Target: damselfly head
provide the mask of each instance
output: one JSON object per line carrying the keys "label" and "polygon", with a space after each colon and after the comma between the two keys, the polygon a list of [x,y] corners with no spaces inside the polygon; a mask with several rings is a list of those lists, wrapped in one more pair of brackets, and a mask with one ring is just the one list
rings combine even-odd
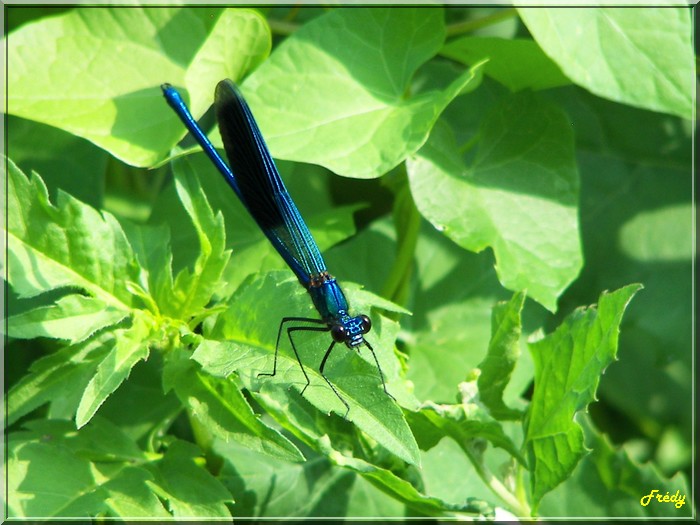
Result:
{"label": "damselfly head", "polygon": [[369,332],[371,328],[371,321],[367,315],[360,315],[355,317],[346,316],[331,326],[331,336],[336,343],[345,343],[349,348],[353,348],[361,344],[365,343],[363,335]]}

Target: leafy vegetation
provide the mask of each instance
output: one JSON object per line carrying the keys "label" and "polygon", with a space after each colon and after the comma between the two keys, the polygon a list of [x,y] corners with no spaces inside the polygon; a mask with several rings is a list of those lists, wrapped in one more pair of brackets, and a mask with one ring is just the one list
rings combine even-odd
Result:
{"label": "leafy vegetation", "polygon": [[[7,54],[6,260],[6,515],[13,517],[495,517],[688,517],[694,513],[688,480],[692,446],[692,194],[691,129],[695,80],[689,9],[405,8],[9,8]],[[324,371],[350,407],[349,414],[317,370],[330,339],[327,333],[302,334],[296,339],[310,387],[284,337],[274,378],[258,375],[272,370],[278,326],[283,316],[316,316],[308,296],[199,149],[195,148],[158,88],[165,81],[181,88],[206,126],[215,83],[226,77],[239,81],[292,194],[354,309],[372,317],[371,341],[394,400],[384,394],[372,356],[336,347]],[[653,491],[687,497],[684,505],[642,498]]]}

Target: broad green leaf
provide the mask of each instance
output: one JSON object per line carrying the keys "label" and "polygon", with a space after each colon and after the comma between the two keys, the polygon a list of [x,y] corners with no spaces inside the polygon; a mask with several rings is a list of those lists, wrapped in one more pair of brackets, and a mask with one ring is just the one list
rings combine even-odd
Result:
{"label": "broad green leaf", "polygon": [[255,414],[240,390],[233,382],[209,376],[196,369],[196,365],[189,359],[171,356],[168,364],[169,370],[166,374],[166,388],[172,387],[183,404],[189,411],[191,417],[197,419],[206,432],[225,440],[233,440],[255,451],[288,461],[303,461],[304,456],[291,442],[277,431],[264,424]]}
{"label": "broad green leaf", "polygon": [[230,250],[225,249],[225,233],[222,212],[214,214],[192,168],[184,160],[179,162],[175,170],[175,182],[179,198],[193,223],[199,240],[200,250],[192,271],[186,268],[180,271],[174,281],[173,301],[159,306],[164,313],[180,318],[199,314],[210,301],[213,295],[222,285],[221,278],[230,256]]}
{"label": "broad green leaf", "polygon": [[126,282],[139,282],[140,273],[135,257],[119,224],[113,216],[105,212],[99,212],[60,191],[55,207],[49,202],[46,187],[35,173],[29,179],[8,159],[7,224],[7,266],[8,281],[20,297],[33,297],[41,293],[65,287],[78,287],[108,305],[122,311],[128,311],[134,300]]}
{"label": "broad green leaf", "polygon": [[[9,34],[5,40],[8,58],[8,113],[52,125],[87,139],[128,163],[141,166],[153,165],[184,131],[162,98],[159,86],[165,81],[179,86],[190,80],[197,86],[222,73],[242,75],[240,68],[254,65],[269,40],[269,34],[262,19],[247,9],[223,14],[220,8],[98,8],[77,8],[59,16],[44,18],[28,24]],[[222,43],[222,35],[232,33],[238,46],[219,46],[216,62],[211,60],[212,48]],[[236,57],[250,54],[240,50],[253,50],[253,56],[242,60]],[[204,101],[197,101],[198,109],[203,109]],[[206,89],[211,98],[213,84]],[[195,61],[199,64],[190,69],[190,63]],[[210,33],[213,39],[211,43],[207,40]]]}
{"label": "broad green leaf", "polygon": [[28,339],[39,337],[45,337],[68,340],[73,345],[91,336],[95,331],[114,324],[125,318],[127,313],[107,304],[100,300],[75,294],[72,294],[61,298],[52,305],[33,309],[18,315],[12,316],[7,319],[7,329],[9,337]]}
{"label": "broad green leaf", "polygon": [[8,505],[11,516],[39,518],[60,517],[91,517],[101,514],[125,518],[136,517],[169,516],[158,499],[147,486],[153,477],[147,470],[136,464],[145,462],[146,456],[117,427],[98,417],[92,424],[77,432],[72,422],[44,420],[27,423],[27,430],[10,434],[7,466],[8,492]]}
{"label": "broad green leaf", "polygon": [[202,466],[204,459],[196,446],[181,440],[175,440],[170,445],[164,457],[156,465],[157,478],[152,486],[155,492],[163,499],[167,501],[169,509],[175,518],[232,518],[225,503],[232,502],[231,494],[219,481]]}
{"label": "broad green leaf", "polygon": [[[635,460],[625,447],[614,446],[607,437],[592,427],[588,418],[583,418],[587,446],[591,447],[591,452],[586,456],[567,482],[557,487],[543,498],[540,510],[542,514],[553,518],[574,516],[595,518],[624,517],[639,521],[663,518],[680,520],[690,518],[693,512],[692,490],[685,476],[680,472],[669,478],[661,473],[654,462],[642,463]],[[668,493],[669,502],[658,501],[655,496],[665,497]],[[647,497],[655,490],[654,497]]]}
{"label": "broad green leaf", "polygon": [[360,178],[371,178],[381,176],[417,150],[425,141],[439,114],[470,82],[478,79],[477,70],[468,71],[441,89],[407,98],[406,92],[414,72],[440,50],[444,39],[443,12],[439,9],[406,8],[334,9],[303,26],[278,46],[268,59],[243,83],[243,90],[274,157],[322,165],[339,174]]}
{"label": "broad green leaf", "polygon": [[561,70],[542,50],[533,40],[519,39],[510,39],[466,36],[452,41],[445,45],[440,54],[467,65],[473,65],[487,59],[484,69],[484,74],[488,75],[507,87],[514,92],[526,89],[542,90],[569,84],[570,80],[563,74]]}
{"label": "broad green leaf", "polygon": [[171,518],[172,516],[167,512],[159,498],[154,494],[149,485],[154,477],[144,468],[138,467],[126,466],[117,475],[102,486],[104,493],[104,505],[109,516],[120,517],[128,519],[136,517],[151,518]]}
{"label": "broad green leaf", "polygon": [[185,85],[188,92],[192,93],[194,98],[190,101],[192,114],[202,115],[213,103],[215,87],[220,80],[227,78],[236,80],[242,78],[246,71],[254,70],[269,54],[271,47],[271,33],[266,21],[258,12],[251,10],[229,8],[224,10],[204,42],[192,60],[185,74]]}
{"label": "broad green leaf", "polygon": [[584,8],[518,8],[520,16],[539,45],[572,81],[595,94],[621,103],[680,116],[690,120],[693,116],[694,72],[694,59],[690,10],[685,7],[672,7],[605,8],[594,7]]}
{"label": "broad green leaf", "polygon": [[491,246],[495,254],[498,277],[505,287],[514,291],[527,290],[529,295],[551,311],[555,311],[557,298],[579,273],[582,263],[577,212],[579,184],[574,157],[571,127],[565,115],[557,108],[529,94],[510,96],[485,119],[480,130],[479,146],[474,163],[466,167],[450,134],[443,128],[432,134],[429,141],[407,165],[413,197],[420,212],[436,227],[461,246],[477,252]]}
{"label": "broad green leaf", "polygon": [[23,416],[44,404],[60,402],[63,406],[72,407],[66,417],[74,416],[86,386],[93,376],[97,365],[115,345],[114,332],[107,332],[97,337],[78,345],[67,347],[33,362],[28,373],[21,378],[7,393],[7,424],[10,425]]}
{"label": "broad green leaf", "polygon": [[[219,317],[217,325],[209,336],[222,340],[205,339],[193,356],[207,372],[220,377],[226,377],[236,370],[248,390],[258,390],[263,381],[293,387],[299,391],[305,388],[306,380],[285,336],[281,338],[275,377],[258,377],[258,373],[272,373],[276,336],[281,318],[291,315],[317,317],[317,313],[313,312],[310,299],[289,272],[273,272],[247,281],[232,298],[230,308]],[[411,463],[418,462],[418,448],[399,407],[383,392],[376,365],[367,347],[359,348],[359,356],[338,344],[327,362],[324,373],[350,407],[347,418],[392,453]],[[297,331],[294,340],[310,382],[303,396],[322,412],[344,415],[347,409],[329,387],[319,371],[319,365],[331,341],[328,333],[307,334]],[[384,320],[374,315],[375,325],[367,338],[373,346],[384,375],[388,390],[400,401],[405,398],[410,407],[416,402],[406,391],[405,382],[398,377],[399,364],[390,349],[396,334],[396,329],[383,330]],[[359,296],[349,294],[350,303],[359,311],[369,312],[369,304],[361,304]]]}
{"label": "broad green leaf", "polygon": [[102,509],[102,505],[94,499],[90,501],[83,496],[79,506],[75,504],[84,494],[88,495],[95,490],[96,484],[89,460],[82,457],[77,457],[69,450],[54,445],[49,441],[42,441],[39,436],[31,440],[21,440],[12,435],[8,438],[7,486],[7,502],[9,515],[15,517],[86,517],[99,513]]}
{"label": "broad green leaf", "polygon": [[478,378],[479,399],[489,410],[490,414],[497,419],[518,419],[522,414],[517,410],[512,409],[506,406],[503,400],[503,393],[508,384],[520,354],[519,340],[521,335],[521,313],[526,295],[520,292],[515,294],[508,303],[503,302],[495,305],[492,312],[491,327],[491,337],[487,355],[478,367],[481,372]]}
{"label": "broad green leaf", "polygon": [[526,448],[532,476],[532,490],[535,510],[542,497],[571,475],[572,471],[586,453],[581,426],[573,420],[576,413],[585,410],[594,400],[601,374],[616,357],[620,322],[628,303],[641,286],[629,285],[614,292],[601,294],[597,307],[578,309],[567,317],[557,330],[543,339],[530,345],[535,365],[535,387],[526,422]]}
{"label": "broad green leaf", "polygon": [[79,428],[85,425],[92,417],[109,395],[116,390],[119,386],[128,376],[133,366],[138,362],[147,358],[149,353],[149,347],[152,328],[149,321],[143,316],[137,315],[133,317],[132,327],[115,331],[115,344],[97,367],[95,374],[88,384],[81,399],[76,416],[76,423]]}

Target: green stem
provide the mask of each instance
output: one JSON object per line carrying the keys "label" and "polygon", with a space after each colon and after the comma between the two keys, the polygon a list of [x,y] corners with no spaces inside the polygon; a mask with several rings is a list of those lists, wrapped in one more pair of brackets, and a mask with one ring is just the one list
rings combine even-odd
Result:
{"label": "green stem", "polygon": [[480,477],[493,493],[503,500],[512,512],[520,517],[529,517],[531,512],[529,507],[526,502],[521,501],[505,487],[497,477],[486,467],[481,459],[481,455],[476,452],[469,443],[460,443],[461,447],[472,463]]}
{"label": "green stem", "polygon": [[394,220],[397,233],[397,241],[398,247],[397,256],[393,264],[386,282],[382,291],[384,297],[398,304],[404,304],[407,298],[411,273],[413,268],[413,262],[420,226],[420,215],[411,196],[407,176],[405,170],[401,177],[400,184],[396,192],[396,197],[394,209]]}
{"label": "green stem", "polygon": [[272,33],[279,35],[286,36],[290,35],[296,31],[301,27],[299,24],[285,20],[277,19],[268,19],[267,21],[269,26]]}
{"label": "green stem", "polygon": [[516,16],[517,12],[515,8],[504,8],[492,14],[475,20],[469,20],[449,25],[446,28],[446,34],[448,38],[454,36],[462,34],[474,32],[476,30],[494,24],[511,17]]}

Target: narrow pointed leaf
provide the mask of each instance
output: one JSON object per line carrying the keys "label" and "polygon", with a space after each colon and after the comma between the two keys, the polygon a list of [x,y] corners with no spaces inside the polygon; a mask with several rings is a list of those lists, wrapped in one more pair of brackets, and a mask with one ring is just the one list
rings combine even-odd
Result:
{"label": "narrow pointed leaf", "polygon": [[87,386],[81,400],[76,416],[76,423],[79,428],[85,425],[92,417],[109,395],[113,393],[128,376],[133,366],[140,361],[146,359],[149,352],[149,338],[151,334],[151,328],[145,319],[140,316],[134,316],[132,327],[115,331],[116,340],[113,347],[98,366],[95,374]]}
{"label": "narrow pointed leaf", "polygon": [[73,294],[59,299],[52,305],[33,309],[7,319],[8,335],[15,338],[29,339],[39,337],[63,339],[73,344],[77,343],[91,336],[95,331],[114,324],[125,318],[127,313],[94,298]]}

